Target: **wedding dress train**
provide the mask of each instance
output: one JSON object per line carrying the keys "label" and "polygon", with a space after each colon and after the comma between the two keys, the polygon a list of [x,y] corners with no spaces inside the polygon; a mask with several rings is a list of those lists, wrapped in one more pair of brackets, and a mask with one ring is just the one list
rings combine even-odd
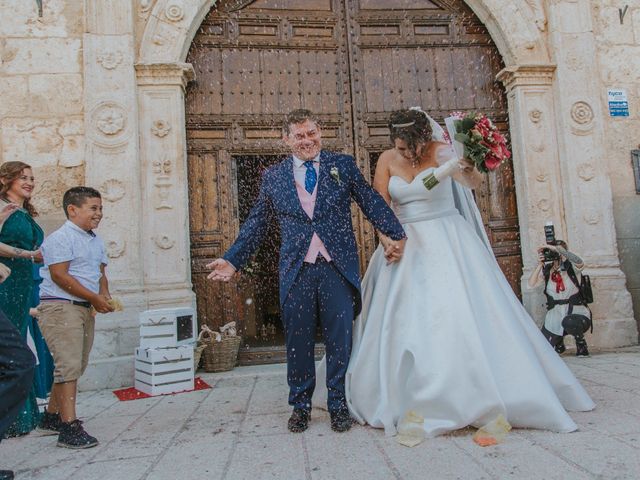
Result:
{"label": "wedding dress train", "polygon": [[[563,361],[549,345],[515,295],[492,254],[471,225],[455,208],[452,181],[449,177],[431,191],[426,190],[421,181],[428,169],[408,183],[397,175],[390,178],[389,189],[393,207],[407,234],[403,259],[388,266],[380,246],[373,255],[362,284],[363,310],[355,322],[352,353],[346,377],[346,397],[351,414],[359,421],[395,434],[398,423],[409,410],[423,416],[425,433],[431,436],[473,425],[480,426],[502,414],[513,427],[534,428],[568,433],[578,428],[566,410],[585,411],[594,409],[594,403]],[[318,385],[320,391],[324,376],[319,368]],[[322,402],[320,393],[314,400],[316,407]]]}

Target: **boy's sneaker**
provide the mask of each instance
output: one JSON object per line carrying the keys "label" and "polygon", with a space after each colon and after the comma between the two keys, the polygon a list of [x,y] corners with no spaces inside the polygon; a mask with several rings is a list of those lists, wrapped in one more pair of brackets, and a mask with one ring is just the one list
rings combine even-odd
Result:
{"label": "boy's sneaker", "polygon": [[78,419],[68,423],[61,422],[61,429],[58,438],[57,446],[74,449],[84,449],[94,447],[98,444],[98,440],[87,433],[82,426],[82,422]]}
{"label": "boy's sneaker", "polygon": [[56,435],[60,434],[62,422],[59,413],[50,413],[45,410],[40,419],[37,429],[37,431],[43,435]]}

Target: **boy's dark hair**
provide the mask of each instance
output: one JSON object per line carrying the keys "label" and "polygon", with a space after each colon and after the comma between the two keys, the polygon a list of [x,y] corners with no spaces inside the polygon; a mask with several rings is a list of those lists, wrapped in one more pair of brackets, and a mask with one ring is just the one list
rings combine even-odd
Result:
{"label": "boy's dark hair", "polygon": [[81,186],[76,187],[73,187],[66,191],[63,197],[63,207],[65,215],[68,217],[68,213],[67,209],[70,204],[80,208],[89,198],[101,198],[101,195],[99,191],[91,187]]}
{"label": "boy's dark hair", "polygon": [[309,110],[305,109],[297,109],[288,113],[285,117],[283,125],[283,134],[287,136],[290,132],[290,126],[295,124],[299,124],[309,120],[313,121],[316,125],[320,126],[320,122],[315,114]]}

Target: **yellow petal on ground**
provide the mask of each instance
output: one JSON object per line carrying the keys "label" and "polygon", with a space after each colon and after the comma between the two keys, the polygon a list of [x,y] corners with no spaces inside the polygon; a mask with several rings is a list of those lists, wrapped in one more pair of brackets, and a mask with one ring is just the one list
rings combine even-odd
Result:
{"label": "yellow petal on ground", "polygon": [[424,417],[414,411],[408,411],[398,425],[398,433],[396,436],[396,441],[402,445],[410,447],[413,447],[423,442],[425,438],[424,421]]}
{"label": "yellow petal on ground", "polygon": [[506,435],[512,428],[503,415],[499,414],[494,420],[479,428],[477,432],[473,436],[474,442],[481,446],[485,446],[494,445],[503,441]]}

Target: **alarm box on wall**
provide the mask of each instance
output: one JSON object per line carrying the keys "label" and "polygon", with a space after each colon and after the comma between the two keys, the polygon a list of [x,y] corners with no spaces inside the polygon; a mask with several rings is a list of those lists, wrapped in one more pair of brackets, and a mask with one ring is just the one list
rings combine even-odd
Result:
{"label": "alarm box on wall", "polygon": [[152,310],[148,310],[140,313],[139,317],[140,325],[140,348],[167,347],[173,347],[192,344],[196,342],[197,332],[197,321],[195,309],[188,307],[181,307],[179,308],[168,308]]}

